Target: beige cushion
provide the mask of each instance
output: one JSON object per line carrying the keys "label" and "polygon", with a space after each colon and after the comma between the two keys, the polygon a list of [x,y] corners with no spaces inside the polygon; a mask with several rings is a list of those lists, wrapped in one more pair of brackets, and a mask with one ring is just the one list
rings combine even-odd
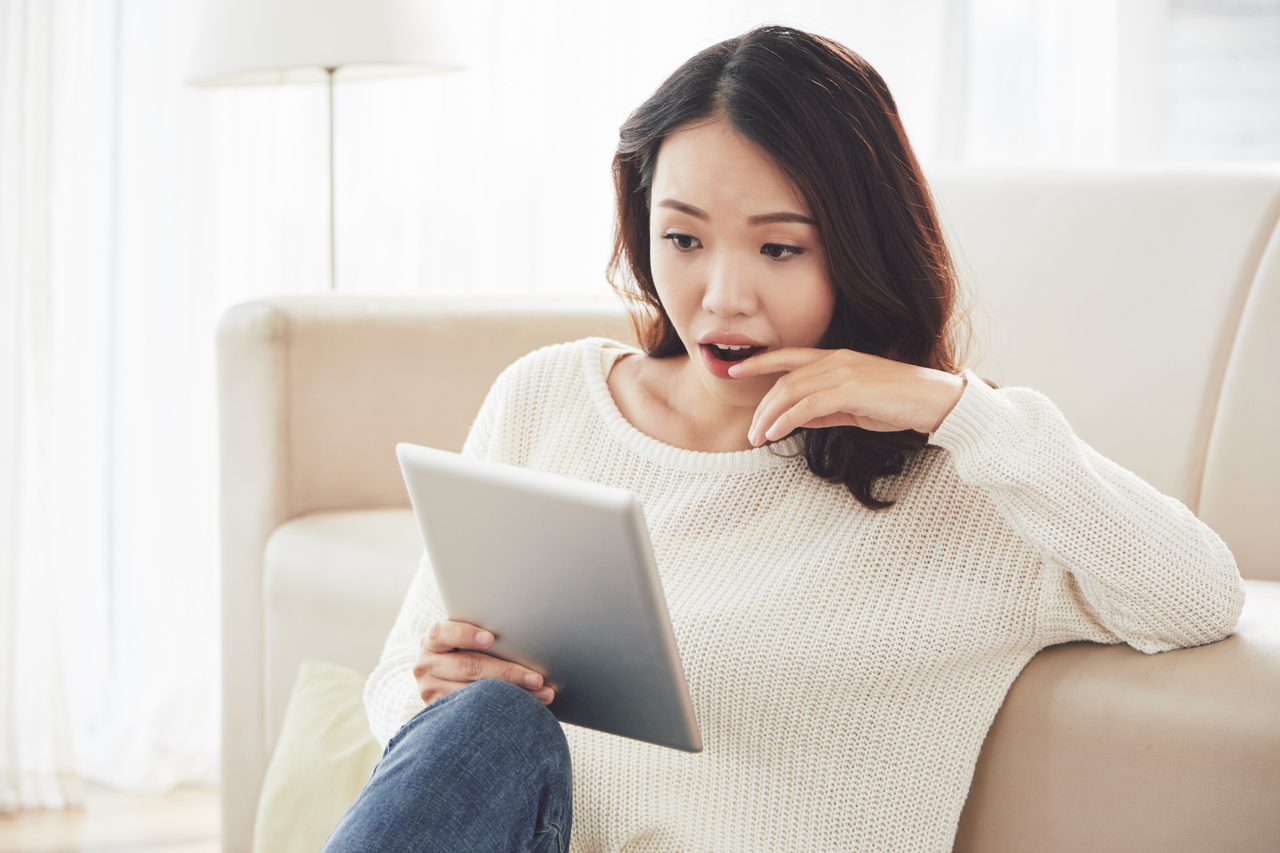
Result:
{"label": "beige cushion", "polygon": [[1280,232],[1278,228],[1264,254],[1235,339],[1206,459],[1200,515],[1229,545],[1244,576],[1280,582],[1280,536],[1276,535],[1275,521],[1280,514],[1280,450],[1274,440],[1275,425],[1280,422],[1280,380],[1275,371],[1280,362],[1280,254]]}
{"label": "beige cushion", "polygon": [[[1280,170],[1259,172],[1154,167],[1144,170],[958,172],[937,175],[933,182],[943,217],[957,245],[957,261],[971,282],[977,304],[973,317],[979,372],[1003,385],[1027,385],[1043,392],[1063,411],[1076,433],[1097,450],[1197,512],[1206,451],[1234,333],[1280,205]],[[1268,442],[1247,457],[1253,466],[1280,456]],[[1243,393],[1267,393],[1267,377],[1255,375],[1239,387]],[[1251,500],[1255,492],[1245,489],[1239,499]],[[1254,407],[1247,410],[1261,415],[1273,409]]]}
{"label": "beige cushion", "polygon": [[364,673],[371,672],[379,660],[384,642],[419,564],[424,547],[412,512],[409,508],[315,513],[290,521],[278,528],[269,540],[264,559],[263,593],[265,610],[264,642],[266,743],[269,751],[278,737],[298,668],[303,660],[322,660]]}
{"label": "beige cushion", "polygon": [[317,853],[367,781],[382,753],[369,730],[362,697],[365,677],[352,670],[322,662],[304,660],[290,698],[281,732],[266,772],[258,804],[253,849],[256,853]]}

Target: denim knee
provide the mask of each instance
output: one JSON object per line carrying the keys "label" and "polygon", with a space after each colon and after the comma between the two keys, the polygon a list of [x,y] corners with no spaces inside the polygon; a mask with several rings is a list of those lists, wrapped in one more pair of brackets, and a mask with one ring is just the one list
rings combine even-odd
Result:
{"label": "denim knee", "polygon": [[521,688],[504,682],[485,679],[435,701],[403,726],[392,739],[368,784],[326,844],[326,853],[364,853],[375,850],[434,851],[566,851],[572,822],[572,774],[568,746],[560,725],[545,705]]}
{"label": "denim knee", "polygon": [[[505,681],[485,678],[434,701],[402,727],[388,743],[384,758],[403,741],[429,740],[434,752],[452,745],[473,752],[477,750],[508,750],[513,744],[530,746],[529,758],[568,768],[570,761],[568,745],[558,721],[544,704],[524,689]],[[403,751],[413,751],[415,745],[410,742]]]}
{"label": "denim knee", "polygon": [[526,690],[508,682],[494,679],[479,680],[438,701],[447,703],[444,710],[465,714],[471,717],[476,725],[486,728],[494,726],[525,729],[530,736],[563,740],[563,733],[558,722],[547,706]]}
{"label": "denim knee", "polygon": [[564,742],[564,733],[552,712],[528,691],[506,681],[483,679],[472,683],[429,704],[402,726],[387,744],[387,751],[422,727],[448,727],[455,722],[465,722],[468,729],[485,731],[498,727],[512,735],[523,735],[533,739],[546,739],[553,743],[563,743],[567,757],[568,744]]}

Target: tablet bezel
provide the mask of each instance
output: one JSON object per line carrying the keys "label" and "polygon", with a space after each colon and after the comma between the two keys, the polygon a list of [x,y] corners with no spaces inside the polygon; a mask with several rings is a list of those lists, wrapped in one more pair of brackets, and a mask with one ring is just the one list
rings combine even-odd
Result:
{"label": "tablet bezel", "polygon": [[702,743],[639,498],[628,490],[401,442],[395,448],[448,619],[473,624],[493,632],[497,640],[489,652],[541,672],[558,693],[548,709],[563,722],[686,751],[700,752]]}

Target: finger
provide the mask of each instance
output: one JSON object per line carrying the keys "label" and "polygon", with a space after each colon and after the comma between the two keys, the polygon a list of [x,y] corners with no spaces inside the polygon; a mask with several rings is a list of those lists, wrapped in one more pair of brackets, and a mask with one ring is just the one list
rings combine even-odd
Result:
{"label": "finger", "polygon": [[[835,365],[824,367],[829,362],[823,362],[789,374],[779,380],[763,397],[754,414],[748,437],[752,444],[758,446],[768,440],[777,440],[787,433],[776,434],[771,430],[781,416],[807,398],[821,392],[839,389],[846,403],[849,398],[849,378]],[[814,413],[814,419],[843,409],[843,405],[839,404],[836,410]]]}
{"label": "finger", "polygon": [[[427,704],[461,689],[474,682],[466,681],[456,681],[434,676],[420,670],[415,670],[415,677],[418,683],[421,698]],[[531,688],[527,682],[517,684],[545,705],[551,704],[555,697],[555,689],[545,684],[536,688]]]}
{"label": "finger", "polygon": [[844,396],[838,388],[827,388],[803,397],[784,411],[769,425],[764,426],[755,435],[762,440],[777,441],[789,434],[797,428],[841,413],[848,414],[843,412]]}
{"label": "finger", "polygon": [[493,633],[466,623],[441,620],[432,625],[423,641],[423,648],[427,651],[438,653],[450,652],[456,649],[468,649],[483,650],[492,646],[495,640]]}
{"label": "finger", "polygon": [[419,695],[423,702],[428,705],[466,686],[465,684],[443,681],[436,679],[418,680]]}
{"label": "finger", "polygon": [[[886,416],[870,414],[851,410],[851,403],[846,393],[848,388],[831,388],[819,392],[798,402],[795,406],[783,413],[765,435],[764,440],[778,440],[798,428],[820,428],[849,425],[875,432],[895,432],[913,428],[902,412],[891,412]],[[816,414],[833,407],[837,408],[824,414]],[[805,421],[810,414],[815,415]]]}
{"label": "finger", "polygon": [[840,412],[820,417],[800,425],[804,429],[815,429],[839,426],[862,426],[869,429],[876,428],[866,426],[868,419],[844,412]]}
{"label": "finger", "polygon": [[750,357],[729,367],[729,374],[735,378],[745,378],[754,376],[788,372],[818,361],[830,354],[830,350],[794,347],[789,347],[777,350],[769,350]]}
{"label": "finger", "polygon": [[[818,386],[811,386],[811,380],[824,375],[829,372],[825,367],[830,362],[823,361],[813,363],[781,376],[765,394],[757,406],[748,433],[749,439],[755,444],[761,444],[766,440],[763,436],[766,428],[772,424],[780,414],[813,391],[817,390]],[[825,385],[834,384],[829,380],[825,380]]]}
{"label": "finger", "polygon": [[546,687],[542,675],[518,664],[478,652],[458,651],[442,655],[428,667],[431,674],[441,680],[465,683],[488,679],[507,681],[532,692]]}

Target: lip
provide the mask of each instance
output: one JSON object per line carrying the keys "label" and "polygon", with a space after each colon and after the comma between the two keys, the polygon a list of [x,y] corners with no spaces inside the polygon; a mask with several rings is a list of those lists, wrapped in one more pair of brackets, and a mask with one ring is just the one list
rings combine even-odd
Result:
{"label": "lip", "polygon": [[737,346],[747,346],[767,348],[767,345],[741,334],[724,332],[709,332],[699,337],[696,342],[702,346],[717,344]]}
{"label": "lip", "polygon": [[737,378],[729,374],[730,367],[739,362],[729,362],[718,359],[712,353],[712,346],[717,343],[738,346],[750,346],[761,347],[762,351],[767,350],[766,346],[742,335],[720,334],[706,335],[699,343],[699,349],[704,366],[711,375],[720,380],[737,381]]}

